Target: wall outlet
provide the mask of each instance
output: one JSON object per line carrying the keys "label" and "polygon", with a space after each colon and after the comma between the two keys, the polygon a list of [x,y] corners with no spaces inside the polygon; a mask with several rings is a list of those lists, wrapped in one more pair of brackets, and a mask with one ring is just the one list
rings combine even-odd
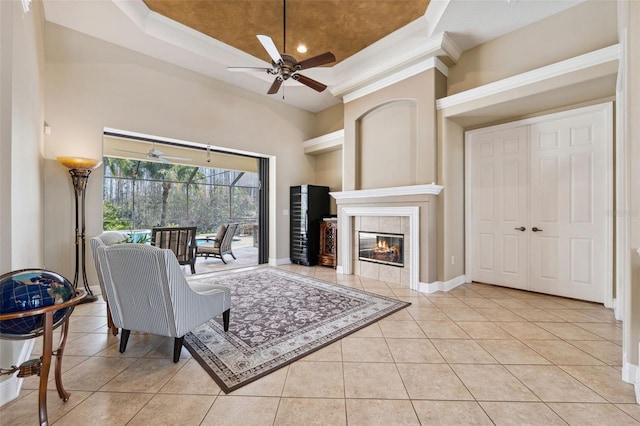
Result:
{"label": "wall outlet", "polygon": [[453,256],[451,256],[451,263],[452,265],[455,264],[455,257]]}
{"label": "wall outlet", "polygon": [[284,209],[283,211],[283,215],[286,216],[290,215],[289,214],[289,210],[288,209]]}

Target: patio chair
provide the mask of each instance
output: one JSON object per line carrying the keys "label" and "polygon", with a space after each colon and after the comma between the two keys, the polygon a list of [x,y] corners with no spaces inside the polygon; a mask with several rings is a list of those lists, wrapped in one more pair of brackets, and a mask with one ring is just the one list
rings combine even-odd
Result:
{"label": "patio chair", "polygon": [[197,245],[196,256],[208,258],[209,256],[219,258],[226,264],[224,257],[225,254],[230,254],[235,260],[236,258],[232,251],[232,246],[233,238],[238,226],[237,222],[232,224],[221,225],[218,230],[216,237],[214,238],[207,237],[205,243],[198,246]]}
{"label": "patio chair", "polygon": [[169,249],[173,251],[180,265],[190,265],[191,274],[195,274],[195,265],[196,231],[197,227],[154,227],[151,232],[151,245],[161,248]]}
{"label": "patio chair", "polygon": [[96,248],[102,246],[109,246],[120,243],[126,240],[127,236],[127,233],[119,231],[106,231],[100,235],[90,239],[90,244],[95,265],[102,296],[107,305],[107,325],[114,336],[118,334],[118,328],[114,324],[112,318],[106,293],[104,287],[103,278],[99,262],[98,261]]}
{"label": "patio chair", "polygon": [[178,363],[185,333],[217,316],[222,315],[224,331],[228,331],[230,314],[231,300],[230,291],[227,287],[187,281],[172,250],[141,244],[125,244],[97,247],[98,260],[103,274],[105,288],[110,304],[114,324],[122,329],[119,351],[124,354],[131,330],[163,336],[174,337],[173,361]]}

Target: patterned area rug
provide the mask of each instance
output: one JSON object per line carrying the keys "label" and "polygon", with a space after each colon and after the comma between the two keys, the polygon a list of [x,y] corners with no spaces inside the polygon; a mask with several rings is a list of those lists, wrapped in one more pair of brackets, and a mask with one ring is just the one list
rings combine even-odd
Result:
{"label": "patterned area rug", "polygon": [[189,281],[208,282],[227,286],[231,289],[232,301],[229,333],[224,333],[221,318],[213,319],[185,335],[184,344],[191,353],[208,372],[225,393],[235,390],[409,305],[405,302],[312,278],[276,268],[266,267],[239,272],[197,275],[189,277]]}

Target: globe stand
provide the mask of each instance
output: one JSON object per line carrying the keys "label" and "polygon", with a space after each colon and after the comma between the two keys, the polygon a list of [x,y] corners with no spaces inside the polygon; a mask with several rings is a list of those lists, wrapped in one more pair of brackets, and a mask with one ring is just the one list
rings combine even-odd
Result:
{"label": "globe stand", "polygon": [[65,390],[62,384],[62,358],[68,334],[69,315],[63,321],[58,349],[54,351],[53,347],[54,312],[60,309],[69,308],[82,302],[86,294],[81,290],[75,290],[75,297],[65,302],[31,310],[4,314],[0,314],[0,321],[8,320],[30,316],[39,315],[44,315],[43,327],[41,331],[43,339],[42,357],[29,360],[17,367],[13,366],[9,370],[0,369],[0,375],[12,374],[19,371],[17,376],[21,378],[36,374],[40,377],[39,388],[39,415],[40,425],[48,425],[47,400],[47,385],[52,356],[56,356],[55,376],[56,389],[60,398],[66,403],[72,394]]}
{"label": "globe stand", "polygon": [[74,288],[77,288],[80,274],[81,274],[83,285],[87,295],[81,303],[95,302],[98,298],[93,293],[89,286],[86,271],[86,244],[85,221],[85,201],[86,187],[91,170],[87,168],[71,168],[69,172],[71,176],[74,189],[75,203],[75,270],[73,282]]}

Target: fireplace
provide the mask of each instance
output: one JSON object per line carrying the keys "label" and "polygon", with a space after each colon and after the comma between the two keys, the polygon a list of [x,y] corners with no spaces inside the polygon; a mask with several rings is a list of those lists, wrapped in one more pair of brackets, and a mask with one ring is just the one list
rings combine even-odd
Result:
{"label": "fireplace", "polygon": [[358,259],[364,261],[400,267],[404,267],[404,234],[399,234],[358,231]]}

